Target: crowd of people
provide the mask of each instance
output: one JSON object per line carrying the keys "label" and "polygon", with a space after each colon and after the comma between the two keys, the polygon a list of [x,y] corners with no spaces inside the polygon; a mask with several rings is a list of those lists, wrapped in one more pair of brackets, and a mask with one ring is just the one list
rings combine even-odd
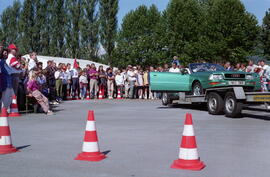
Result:
{"label": "crowd of people", "polygon": [[[8,109],[11,103],[13,94],[17,97],[17,100],[20,110],[25,110],[26,98],[33,97],[48,116],[54,114],[50,108],[50,104],[58,104],[65,100],[72,99],[96,99],[104,98],[113,99],[119,96],[126,99],[159,99],[162,95],[156,92],[152,92],[149,87],[150,79],[149,73],[154,71],[159,72],[180,72],[183,67],[177,56],[173,57],[171,63],[163,66],[155,67],[151,66],[143,69],[140,65],[134,66],[129,65],[125,68],[121,69],[105,68],[101,65],[97,68],[94,63],[89,63],[85,68],[81,68],[76,59],[73,64],[69,63],[61,63],[57,64],[53,61],[47,61],[47,67],[43,67],[44,63],[38,61],[36,52],[30,53],[28,59],[18,55],[18,49],[14,44],[10,44],[7,49],[1,48],[0,57],[0,94],[2,109]],[[261,77],[266,80],[270,80],[270,68],[262,59],[256,66],[251,59],[247,66],[243,63],[237,63],[234,68],[228,61],[223,65],[226,70],[234,70],[259,73]]]}

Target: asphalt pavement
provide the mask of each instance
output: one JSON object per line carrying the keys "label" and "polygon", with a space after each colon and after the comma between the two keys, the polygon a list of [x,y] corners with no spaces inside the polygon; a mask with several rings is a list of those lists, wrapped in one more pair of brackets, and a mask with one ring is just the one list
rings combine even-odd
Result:
{"label": "asphalt pavement", "polygon": [[[67,101],[55,108],[57,115],[49,116],[41,114],[27,114],[17,118],[9,118],[12,135],[13,145],[20,148],[20,152],[6,155],[0,155],[0,177],[256,177],[269,177],[270,171],[270,131],[270,113],[259,107],[251,108],[244,110],[242,118],[234,119],[209,115],[204,107],[200,105],[194,106],[183,106],[165,107],[161,106],[160,101],[144,100],[92,100],[90,101]],[[200,159],[206,164],[206,168],[201,171],[176,170],[170,168],[173,160],[177,159],[179,151],[178,147],[182,135],[184,118],[186,113],[192,113]],[[94,110],[101,152],[107,152],[108,158],[100,162],[90,162],[73,160],[81,152],[88,110]]]}

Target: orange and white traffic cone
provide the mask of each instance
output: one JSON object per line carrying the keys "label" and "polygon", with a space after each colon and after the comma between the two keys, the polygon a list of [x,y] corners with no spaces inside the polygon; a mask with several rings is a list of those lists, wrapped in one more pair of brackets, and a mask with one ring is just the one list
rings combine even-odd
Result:
{"label": "orange and white traffic cone", "polygon": [[90,161],[100,161],[106,158],[106,156],[102,153],[101,153],[99,149],[98,140],[95,124],[94,112],[93,111],[89,111],[88,113],[88,117],[86,127],[82,151],[75,159],[75,160]]}
{"label": "orange and white traffic cone", "polygon": [[19,150],[14,147],[13,147],[11,139],[11,135],[10,128],[8,122],[7,115],[7,109],[3,108],[2,107],[2,112],[0,116],[0,154],[6,154],[13,153],[18,151]]}
{"label": "orange and white traffic cone", "polygon": [[104,99],[104,95],[102,89],[99,90],[99,95],[98,99]]}
{"label": "orange and white traffic cone", "polygon": [[186,114],[185,124],[184,127],[181,145],[180,146],[179,159],[175,160],[171,166],[171,168],[177,169],[194,170],[198,171],[204,168],[205,166],[198,156],[198,154],[196,140],[193,127],[192,116],[191,114]]}
{"label": "orange and white traffic cone", "polygon": [[18,108],[16,95],[13,95],[12,98],[12,102],[10,106],[10,112],[9,117],[20,117],[21,115],[19,113]]}
{"label": "orange and white traffic cone", "polygon": [[118,99],[122,99],[120,89],[118,89],[117,98]]}
{"label": "orange and white traffic cone", "polygon": [[91,99],[90,92],[87,88],[87,93],[86,100],[90,100]]}

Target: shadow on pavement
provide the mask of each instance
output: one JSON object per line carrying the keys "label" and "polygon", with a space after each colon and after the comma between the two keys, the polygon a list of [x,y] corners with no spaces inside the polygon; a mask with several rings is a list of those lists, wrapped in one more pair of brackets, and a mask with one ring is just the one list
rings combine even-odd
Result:
{"label": "shadow on pavement", "polygon": [[257,115],[244,113],[242,114],[242,118],[249,118],[263,120],[270,121],[270,115]]}
{"label": "shadow on pavement", "polygon": [[184,109],[188,109],[200,111],[207,111],[207,107],[206,104],[190,104],[192,105],[188,104],[184,105],[185,104],[180,105],[182,104],[175,104],[177,105],[164,106],[156,108],[159,109],[180,109],[178,108]]}
{"label": "shadow on pavement", "polygon": [[110,150],[109,150],[102,152],[104,155],[106,155],[112,151]]}
{"label": "shadow on pavement", "polygon": [[32,145],[24,145],[26,146],[15,147],[20,150],[21,149],[27,148],[28,147]]}

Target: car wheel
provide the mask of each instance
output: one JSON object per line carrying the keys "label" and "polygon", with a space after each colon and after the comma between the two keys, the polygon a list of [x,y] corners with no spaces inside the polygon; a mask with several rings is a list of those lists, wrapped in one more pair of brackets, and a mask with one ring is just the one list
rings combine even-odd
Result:
{"label": "car wheel", "polygon": [[195,82],[192,87],[192,95],[197,96],[199,96],[203,94],[203,89],[201,84],[199,83],[201,82]]}
{"label": "car wheel", "polygon": [[237,118],[235,117],[240,117],[243,105],[243,103],[238,101],[237,100],[233,92],[228,92],[225,96],[225,113],[226,117]]}
{"label": "car wheel", "polygon": [[162,99],[162,103],[164,106],[168,106],[167,105],[172,103],[171,99],[169,98],[168,93],[162,93],[162,97],[161,101]]}
{"label": "car wheel", "polygon": [[215,115],[219,115],[224,113],[224,101],[222,97],[218,94],[214,92],[213,92],[209,94],[207,101],[207,106],[209,114]]}

